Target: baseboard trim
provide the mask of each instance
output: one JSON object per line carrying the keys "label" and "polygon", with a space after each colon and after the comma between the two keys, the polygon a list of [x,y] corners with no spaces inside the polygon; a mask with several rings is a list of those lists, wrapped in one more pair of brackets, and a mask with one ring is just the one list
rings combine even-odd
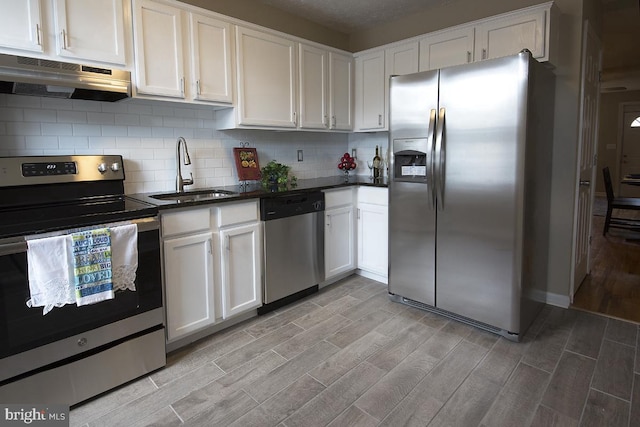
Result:
{"label": "baseboard trim", "polygon": [[386,284],[388,284],[388,278],[385,276],[360,269],[356,269],[356,274],[366,278],[370,279]]}

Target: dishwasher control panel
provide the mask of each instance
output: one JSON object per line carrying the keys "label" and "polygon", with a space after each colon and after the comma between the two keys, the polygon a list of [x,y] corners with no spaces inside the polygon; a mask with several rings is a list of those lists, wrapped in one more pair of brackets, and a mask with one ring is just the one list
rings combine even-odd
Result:
{"label": "dishwasher control panel", "polygon": [[309,191],[262,198],[260,203],[261,213],[261,220],[266,221],[311,213],[324,211],[325,207],[324,197],[324,193],[320,191]]}

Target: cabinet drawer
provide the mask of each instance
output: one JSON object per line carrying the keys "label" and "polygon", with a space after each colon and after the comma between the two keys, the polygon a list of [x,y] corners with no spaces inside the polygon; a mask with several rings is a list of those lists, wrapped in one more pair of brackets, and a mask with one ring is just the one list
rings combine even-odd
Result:
{"label": "cabinet drawer", "polygon": [[388,189],[384,188],[368,187],[363,186],[358,188],[358,203],[368,203],[387,206],[388,204]]}
{"label": "cabinet drawer", "polygon": [[195,209],[169,213],[164,213],[161,215],[162,233],[165,238],[169,236],[188,233],[210,229],[210,209],[206,208],[199,209]]}
{"label": "cabinet drawer", "polygon": [[347,189],[329,190],[325,190],[325,208],[328,209],[338,206],[350,205],[353,204],[353,188],[345,188]]}
{"label": "cabinet drawer", "polygon": [[255,201],[231,203],[216,207],[217,219],[217,227],[223,227],[231,225],[255,221],[259,221],[259,203],[256,199]]}

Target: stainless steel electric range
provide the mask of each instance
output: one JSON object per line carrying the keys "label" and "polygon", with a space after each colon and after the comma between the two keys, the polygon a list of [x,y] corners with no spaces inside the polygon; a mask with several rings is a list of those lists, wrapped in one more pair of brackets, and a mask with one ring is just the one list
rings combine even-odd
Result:
{"label": "stainless steel electric range", "polygon": [[[57,403],[73,405],[163,366],[166,362],[160,254],[159,224],[157,207],[124,196],[124,170],[122,157],[115,155],[81,155],[75,156],[0,157],[0,403]],[[54,308],[44,315],[42,307],[30,307],[26,304],[30,297],[28,254],[28,241],[44,237],[61,236],[88,229],[109,227],[115,224],[137,224],[137,266],[134,289],[117,291],[112,299],[88,305],[68,304]]]}

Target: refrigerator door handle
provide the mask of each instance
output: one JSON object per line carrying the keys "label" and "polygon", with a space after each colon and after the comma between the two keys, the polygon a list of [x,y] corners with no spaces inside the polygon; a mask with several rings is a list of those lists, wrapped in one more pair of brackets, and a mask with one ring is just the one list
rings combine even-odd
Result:
{"label": "refrigerator door handle", "polygon": [[428,146],[426,152],[427,178],[427,182],[429,190],[429,209],[432,210],[436,209],[436,190],[435,173],[434,169],[435,165],[434,156],[436,119],[437,109],[431,109],[430,112],[428,134]]}
{"label": "refrigerator door handle", "polygon": [[434,160],[435,166],[437,197],[438,206],[442,211],[444,208],[444,198],[445,176],[445,158],[446,150],[444,133],[446,110],[444,107],[439,109],[439,114],[436,129],[435,154],[435,158]]}

